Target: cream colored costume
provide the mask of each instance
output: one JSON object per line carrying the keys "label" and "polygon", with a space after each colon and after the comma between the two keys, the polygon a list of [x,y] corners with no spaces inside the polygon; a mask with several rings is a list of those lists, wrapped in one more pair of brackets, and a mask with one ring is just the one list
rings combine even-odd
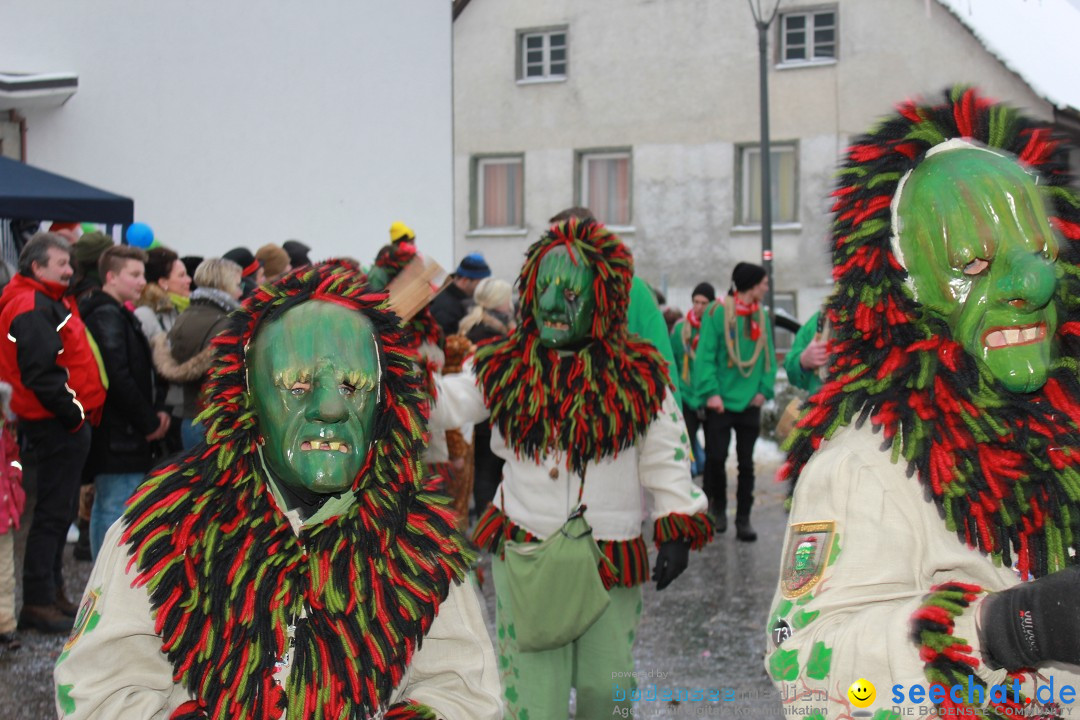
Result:
{"label": "cream colored costume", "polygon": [[[616,456],[588,463],[582,500],[588,507],[586,516],[598,540],[624,541],[640,538],[645,509],[640,488],[647,490],[652,498],[651,521],[673,513],[692,515],[706,511],[705,495],[693,484],[689,471],[690,452],[684,422],[671,392],[667,392],[661,409],[641,440]],[[567,470],[565,457],[555,451],[539,463],[517,457],[494,424],[491,430],[491,450],[504,461],[503,480],[493,501],[511,520],[539,538],[546,538],[558,531],[576,505],[582,478]],[[434,429],[479,423],[488,418],[488,411],[472,371],[472,366],[467,364],[461,374],[436,377],[438,402],[432,408],[431,425]]]}
{"label": "cream colored costume", "polygon": [[[975,584],[993,593],[1021,582],[1012,568],[995,567],[991,559],[965,546],[946,525],[933,502],[925,498],[918,478],[906,476],[904,465],[893,463],[889,451],[880,450],[884,439],[867,425],[860,429],[849,426],[839,431],[816,452],[801,473],[796,487],[782,559],[783,570],[768,622],[766,667],[778,690],[788,717],[849,717],[859,710],[848,698],[848,688],[858,679],[870,680],[877,692],[869,714],[898,705],[918,716],[934,709],[927,699],[921,705],[910,702],[908,693],[913,685],[928,686],[916,641],[912,639],[911,619],[935,585],[951,582]],[[968,640],[972,656],[982,661],[975,624],[983,595],[956,618],[954,636]],[[1063,683],[1080,691],[1080,668],[1073,666],[1040,666],[1040,686],[1053,676],[1056,696]],[[810,569],[802,574],[794,570],[796,549],[816,545]],[[987,687],[1006,682],[1004,670],[990,671],[983,661],[977,671]],[[1026,673],[1020,691],[1031,698],[1034,692],[1033,675]],[[902,685],[903,702],[894,702],[894,685]]]}
{"label": "cream colored costume", "polygon": [[[146,589],[131,587],[138,570],[131,565],[127,546],[120,544],[124,520],[112,525],[88,583],[75,630],[58,661],[55,670],[58,717],[73,720],[136,720],[168,717],[175,708],[192,698],[183,686],[173,683],[173,667],[161,650],[161,638],[155,633],[153,614]],[[390,705],[406,698],[431,706],[445,720],[494,720],[502,718],[499,681],[492,648],[474,588],[467,583],[453,586],[391,698]],[[274,678],[283,686],[290,668],[288,658]],[[295,529],[300,526],[294,511],[287,514]]]}

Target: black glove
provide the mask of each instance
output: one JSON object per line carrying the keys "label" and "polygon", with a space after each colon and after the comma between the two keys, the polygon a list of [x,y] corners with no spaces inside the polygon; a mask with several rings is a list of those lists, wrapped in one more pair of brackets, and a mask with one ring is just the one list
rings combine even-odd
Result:
{"label": "black glove", "polygon": [[688,565],[688,560],[690,547],[688,541],[678,540],[665,541],[660,545],[652,576],[657,591],[663,590],[685,570]]}
{"label": "black glove", "polygon": [[1044,662],[1057,661],[1080,665],[1080,572],[1080,567],[1073,566],[1036,580],[989,595],[983,602],[980,619],[979,639],[990,666],[1012,671],[1024,668],[1033,668]]}

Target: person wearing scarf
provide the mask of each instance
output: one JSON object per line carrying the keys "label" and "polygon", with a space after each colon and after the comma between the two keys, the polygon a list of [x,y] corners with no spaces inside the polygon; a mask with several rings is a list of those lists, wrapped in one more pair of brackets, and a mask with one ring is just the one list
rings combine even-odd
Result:
{"label": "person wearing scarf", "polygon": [[707,282],[701,282],[694,289],[691,296],[692,305],[685,318],[676,322],[670,335],[670,342],[673,352],[673,369],[682,404],[682,408],[693,451],[692,473],[696,476],[704,473],[705,457],[697,437],[698,430],[701,425],[700,413],[703,417],[703,403],[693,394],[692,379],[692,370],[699,340],[702,318],[709,304],[716,299],[714,286]]}
{"label": "person wearing scarf", "polygon": [[57,715],[66,718],[277,719],[496,720],[502,716],[495,659],[475,591],[464,575],[474,559],[421,465],[428,407],[408,335],[382,293],[372,293],[365,277],[348,264],[333,262],[303,268],[272,285],[260,286],[214,342],[215,354],[206,389],[205,438],[195,447],[155,470],[137,490],[121,519],[110,530],[88,582],[75,628],[56,663]]}
{"label": "person wearing scarf", "polygon": [[738,475],[736,495],[736,537],[741,541],[753,542],[758,537],[750,522],[755,482],[753,451],[761,428],[761,408],[765,401],[773,397],[777,367],[770,320],[761,302],[768,288],[768,280],[763,266],[741,262],[734,267],[727,303],[715,302],[705,310],[692,374],[694,395],[705,407],[705,489],[719,533],[727,529],[727,485],[726,466],[732,430],[735,434]]}
{"label": "person wearing scarf", "polygon": [[791,717],[837,717],[853,712],[845,689],[860,678],[877,685],[877,715],[1067,718],[1080,680],[1080,392],[1080,203],[1069,173],[1070,148],[1048,126],[961,85],[935,101],[909,100],[851,145],[836,188],[832,239],[834,290],[825,306],[834,358],[822,388],[810,399],[792,435],[784,477],[798,478],[768,628],[766,667],[777,687],[788,689],[785,710]]}
{"label": "person wearing scarf", "polygon": [[[703,547],[713,536],[704,496],[690,479],[688,438],[662,357],[653,345],[627,332],[627,307],[633,270],[630,252],[618,237],[594,220],[571,219],[555,224],[529,249],[519,280],[522,322],[507,336],[484,343],[461,375],[437,377],[438,393],[432,416],[432,427],[450,427],[491,418],[491,450],[505,461],[502,483],[472,534],[477,545],[495,552],[492,569],[496,592],[496,624],[509,717],[566,718],[571,688],[576,688],[576,717],[601,718],[629,712],[632,704],[612,690],[615,676],[623,689],[633,688],[633,638],[640,619],[642,585],[649,577],[647,548],[641,533],[643,488],[651,494],[655,541],[660,551],[652,578],[662,590],[686,568],[690,549]],[[548,650],[526,651],[519,649],[509,592],[508,568],[500,556],[504,540],[538,541],[558,533],[571,513],[581,503],[604,558],[597,567],[611,602],[597,620],[576,640]],[[558,600],[575,612],[575,586],[558,587]]]}

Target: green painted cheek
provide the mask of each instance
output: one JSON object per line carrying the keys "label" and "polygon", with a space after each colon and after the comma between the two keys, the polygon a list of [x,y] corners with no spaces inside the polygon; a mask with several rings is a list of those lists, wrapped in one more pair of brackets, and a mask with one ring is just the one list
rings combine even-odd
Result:
{"label": "green painted cheek", "polygon": [[986,365],[991,375],[1009,389],[1018,392],[1032,392],[1045,384],[1055,347],[1053,338],[1059,321],[1053,299],[1057,281],[1055,266],[1058,242],[1049,222],[1047,212],[1033,179],[1014,160],[977,149],[943,151],[927,159],[910,175],[898,205],[901,250],[919,301],[945,318],[957,342]]}
{"label": "green painted cheek", "polygon": [[249,351],[249,380],[263,441],[263,458],[276,480],[290,487],[322,493],[336,493],[351,487],[366,458],[371,443],[378,396],[379,377],[378,354],[371,323],[359,313],[330,303],[310,302],[295,307],[259,331]]}

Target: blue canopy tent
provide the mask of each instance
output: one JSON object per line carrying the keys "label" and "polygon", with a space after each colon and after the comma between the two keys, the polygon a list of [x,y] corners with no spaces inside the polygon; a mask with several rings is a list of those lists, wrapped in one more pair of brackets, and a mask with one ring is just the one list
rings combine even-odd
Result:
{"label": "blue canopy tent", "polygon": [[15,266],[23,241],[23,234],[11,226],[18,224],[28,224],[36,228],[36,221],[89,222],[105,224],[111,234],[111,226],[116,224],[129,225],[133,222],[133,200],[5,157],[0,157],[0,224],[0,258],[9,265]]}
{"label": "blue canopy tent", "polygon": [[48,220],[66,222],[89,222],[127,225],[133,222],[133,200],[8,158],[0,157],[0,218]]}

